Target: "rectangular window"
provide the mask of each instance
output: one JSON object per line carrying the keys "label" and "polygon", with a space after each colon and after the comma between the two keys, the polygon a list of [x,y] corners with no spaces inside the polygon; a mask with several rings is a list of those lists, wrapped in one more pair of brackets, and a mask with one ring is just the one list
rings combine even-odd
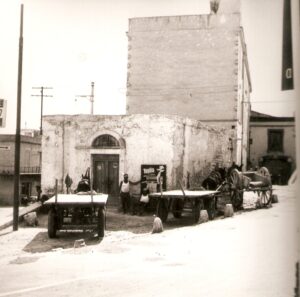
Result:
{"label": "rectangular window", "polygon": [[282,129],[278,130],[269,129],[268,132],[268,152],[283,152],[283,131]]}
{"label": "rectangular window", "polygon": [[0,99],[0,107],[4,107],[4,100],[2,99]]}

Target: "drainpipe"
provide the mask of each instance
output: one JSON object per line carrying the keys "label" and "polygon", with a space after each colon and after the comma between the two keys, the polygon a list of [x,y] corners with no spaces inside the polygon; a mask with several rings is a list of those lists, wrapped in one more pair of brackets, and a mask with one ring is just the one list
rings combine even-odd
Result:
{"label": "drainpipe", "polygon": [[64,188],[64,179],[65,163],[65,120],[63,120],[62,125],[62,175],[61,182],[62,180],[61,185],[61,191],[63,194]]}

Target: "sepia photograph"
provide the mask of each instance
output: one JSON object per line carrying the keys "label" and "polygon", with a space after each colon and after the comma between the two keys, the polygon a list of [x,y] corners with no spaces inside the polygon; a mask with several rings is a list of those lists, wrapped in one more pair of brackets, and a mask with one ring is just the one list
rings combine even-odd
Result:
{"label": "sepia photograph", "polygon": [[57,296],[146,297],[150,296],[261,297],[299,297],[300,222],[299,181],[296,167],[299,162],[300,62],[300,0],[0,0],[0,296]]}

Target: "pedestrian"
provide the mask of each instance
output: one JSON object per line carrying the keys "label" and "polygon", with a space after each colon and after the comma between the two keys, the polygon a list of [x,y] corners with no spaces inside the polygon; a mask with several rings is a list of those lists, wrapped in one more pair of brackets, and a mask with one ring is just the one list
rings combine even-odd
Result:
{"label": "pedestrian", "polygon": [[126,211],[129,211],[130,203],[130,191],[129,187],[130,185],[128,177],[128,174],[125,173],[123,177],[123,181],[121,181],[120,186],[120,194],[121,206],[124,214],[128,212]]}

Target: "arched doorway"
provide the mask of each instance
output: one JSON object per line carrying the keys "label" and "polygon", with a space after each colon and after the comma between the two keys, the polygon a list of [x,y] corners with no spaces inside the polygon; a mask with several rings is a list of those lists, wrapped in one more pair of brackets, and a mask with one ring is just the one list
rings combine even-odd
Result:
{"label": "arched doorway", "polygon": [[92,148],[94,152],[92,155],[93,169],[93,187],[97,192],[109,194],[110,200],[119,196],[119,169],[120,157],[118,153],[120,149],[120,143],[114,136],[107,134],[102,134],[94,139],[92,143]]}

